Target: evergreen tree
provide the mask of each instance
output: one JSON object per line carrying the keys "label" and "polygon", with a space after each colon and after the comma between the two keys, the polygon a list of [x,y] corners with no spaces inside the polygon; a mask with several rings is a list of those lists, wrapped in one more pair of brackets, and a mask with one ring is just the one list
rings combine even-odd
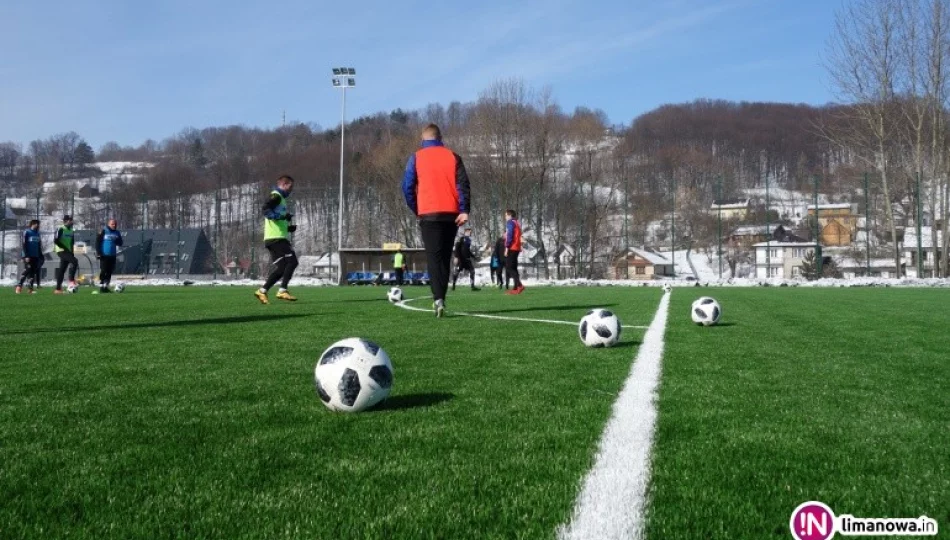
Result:
{"label": "evergreen tree", "polygon": [[78,168],[80,172],[85,172],[88,166],[89,165],[95,162],[95,154],[92,148],[86,141],[82,140],[77,146],[74,152],[74,165]]}

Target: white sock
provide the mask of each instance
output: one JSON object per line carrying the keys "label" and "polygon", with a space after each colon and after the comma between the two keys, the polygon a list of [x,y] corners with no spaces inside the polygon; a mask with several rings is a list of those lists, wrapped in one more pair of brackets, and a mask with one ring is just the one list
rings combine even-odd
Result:
{"label": "white sock", "polygon": [[287,289],[283,288],[279,288],[279,293],[286,293],[287,291]]}
{"label": "white sock", "polygon": [[267,290],[262,287],[258,289],[261,294],[267,294]]}

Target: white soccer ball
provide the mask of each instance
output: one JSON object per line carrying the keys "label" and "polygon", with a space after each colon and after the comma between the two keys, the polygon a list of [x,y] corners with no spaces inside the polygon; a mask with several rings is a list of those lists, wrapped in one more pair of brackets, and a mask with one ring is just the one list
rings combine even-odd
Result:
{"label": "white soccer ball", "polygon": [[615,345],[619,340],[622,328],[619,318],[611,312],[605,309],[592,309],[581,319],[579,327],[579,337],[584,344],[589,347],[609,347]]}
{"label": "white soccer ball", "polygon": [[706,326],[711,326],[717,324],[721,318],[722,310],[720,304],[714,299],[710,297],[702,297],[693,302],[691,309],[691,314],[693,322],[699,325]]}
{"label": "white soccer ball", "polygon": [[663,291],[666,293],[670,293],[672,290],[672,285],[668,283],[667,283],[663,285]]}
{"label": "white soccer ball", "polygon": [[74,284],[71,284],[67,286],[66,291],[67,293],[72,294],[76,293],[78,290],[78,286]]}
{"label": "white soccer ball", "polygon": [[123,292],[125,287],[124,286],[124,285],[120,283],[116,285],[115,284],[114,291],[117,293],[121,293]]}
{"label": "white soccer ball", "polygon": [[393,287],[387,292],[387,297],[390,302],[395,303],[399,302],[403,300],[403,294],[402,290],[398,287]]}
{"label": "white soccer ball", "polygon": [[315,381],[317,393],[325,406],[332,410],[346,412],[357,412],[365,410],[381,402],[389,396],[393,381],[393,370],[391,362],[386,352],[376,344],[359,338],[348,338],[332,344],[321,356],[315,368]]}

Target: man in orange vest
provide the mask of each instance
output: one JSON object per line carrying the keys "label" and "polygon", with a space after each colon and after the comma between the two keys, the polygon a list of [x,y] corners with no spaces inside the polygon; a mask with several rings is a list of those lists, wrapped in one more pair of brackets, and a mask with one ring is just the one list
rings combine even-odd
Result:
{"label": "man in orange vest", "polygon": [[505,214],[506,224],[505,249],[505,257],[507,276],[514,279],[514,287],[505,294],[521,294],[524,288],[521,282],[518,270],[518,257],[521,251],[521,226],[517,219],[517,214],[514,210],[508,209]]}
{"label": "man in orange vest", "polygon": [[468,221],[470,206],[470,188],[468,176],[460,156],[444,146],[440,129],[434,124],[429,124],[422,132],[422,147],[409,158],[402,184],[402,189],[407,205],[418,217],[427,258],[427,265],[434,302],[433,308],[437,317],[444,316],[446,294],[450,277],[450,268],[455,238],[459,227]]}

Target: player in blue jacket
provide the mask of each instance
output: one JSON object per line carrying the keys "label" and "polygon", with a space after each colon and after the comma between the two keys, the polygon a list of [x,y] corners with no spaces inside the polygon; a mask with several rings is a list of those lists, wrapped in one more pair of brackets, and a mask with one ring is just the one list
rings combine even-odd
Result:
{"label": "player in blue jacket", "polygon": [[29,224],[29,228],[24,231],[22,237],[21,257],[24,263],[24,270],[15,289],[16,295],[22,292],[24,283],[29,279],[29,293],[34,295],[34,284],[38,289],[40,281],[40,269],[42,265],[43,257],[41,237],[38,230],[40,223],[38,220],[31,220]]}
{"label": "player in blue jacket", "polygon": [[111,292],[109,286],[116,264],[118,250],[123,244],[123,239],[121,233],[117,228],[117,222],[114,218],[107,221],[107,226],[97,235],[96,244],[96,248],[97,256],[100,261],[100,273],[99,277],[100,285],[100,293],[106,293]]}

